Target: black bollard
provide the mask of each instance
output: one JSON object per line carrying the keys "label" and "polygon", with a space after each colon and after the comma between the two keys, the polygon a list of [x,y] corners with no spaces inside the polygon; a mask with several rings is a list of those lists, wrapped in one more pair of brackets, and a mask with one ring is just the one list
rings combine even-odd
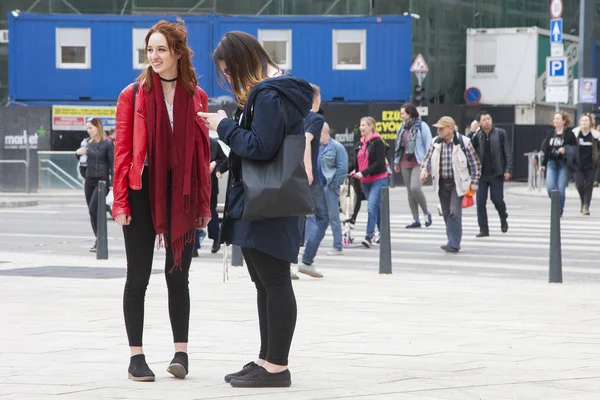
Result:
{"label": "black bollard", "polygon": [[561,240],[560,211],[560,195],[558,190],[553,190],[551,193],[551,218],[550,237],[549,260],[549,283],[562,283],[562,263]]}
{"label": "black bollard", "polygon": [[107,211],[106,202],[107,187],[106,182],[101,180],[98,185],[97,192],[98,211],[97,220],[97,247],[96,258],[100,260],[104,260],[108,259],[107,227],[107,219],[106,215]]}
{"label": "black bollard", "polygon": [[232,260],[231,265],[237,267],[243,267],[243,256],[240,247],[236,245],[232,245]]}
{"label": "black bollard", "polygon": [[380,230],[380,253],[379,274],[392,274],[391,240],[390,219],[389,187],[384,187],[381,194],[382,204],[381,203]]}

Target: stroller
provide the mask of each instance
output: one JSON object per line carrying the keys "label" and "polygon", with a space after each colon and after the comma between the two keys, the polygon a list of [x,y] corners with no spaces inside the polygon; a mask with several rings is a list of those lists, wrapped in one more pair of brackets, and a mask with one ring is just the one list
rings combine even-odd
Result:
{"label": "stroller", "polygon": [[[349,222],[353,208],[352,193],[353,193],[352,188],[350,181],[351,177],[347,176],[341,189],[341,193],[340,200],[344,198],[344,201],[340,208],[345,213],[345,217],[343,221],[342,231],[343,245],[347,249],[354,241],[352,234],[352,230],[353,228]],[[355,199],[353,200],[357,201],[356,196],[354,195]]]}

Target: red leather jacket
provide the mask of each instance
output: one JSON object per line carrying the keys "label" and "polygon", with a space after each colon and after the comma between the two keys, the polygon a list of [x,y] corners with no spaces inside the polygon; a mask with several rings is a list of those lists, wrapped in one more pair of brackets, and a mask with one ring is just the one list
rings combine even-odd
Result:
{"label": "red leather jacket", "polygon": [[[146,124],[145,93],[143,89],[143,82],[140,82],[135,101],[136,107],[135,115],[132,109],[132,101],[134,84],[128,85],[119,95],[116,110],[116,128],[115,132],[116,142],[114,153],[114,177],[113,190],[114,200],[112,208],[113,218],[121,214],[131,215],[128,192],[128,188],[139,191],[142,187],[142,175],[147,152],[147,128]],[[195,119],[201,130],[206,149],[210,149],[208,129],[196,112],[208,110],[208,98],[204,90],[196,86],[194,95]],[[202,209],[201,216],[210,217],[210,178],[207,183],[202,187],[200,203]],[[208,177],[209,165],[209,159],[207,158],[206,172]],[[131,120],[133,115],[136,121]],[[132,122],[134,127],[134,132],[132,128]]]}

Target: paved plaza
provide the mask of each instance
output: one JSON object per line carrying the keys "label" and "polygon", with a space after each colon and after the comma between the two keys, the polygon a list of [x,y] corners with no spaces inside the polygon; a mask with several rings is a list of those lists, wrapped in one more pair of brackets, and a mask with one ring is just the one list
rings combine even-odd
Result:
{"label": "paved plaza", "polygon": [[[320,281],[304,275],[294,283],[298,305],[298,323],[290,357],[293,386],[288,389],[233,389],[222,378],[256,357],[259,342],[254,288],[244,267],[230,267],[228,281],[223,283],[222,254],[210,255],[210,242],[206,242],[198,258],[193,261],[190,277],[192,308],[190,340],[190,376],[184,381],[173,379],[165,370],[173,355],[162,251],[156,253],[154,274],[147,292],[144,342],[147,359],[157,378],[153,384],[127,381],[128,351],[122,313],[125,256],[120,228],[109,221],[109,261],[97,260],[88,250],[93,241],[83,195],[30,196],[39,206],[0,209],[0,359],[0,400],[59,399],[381,399],[420,400],[443,399],[551,399],[596,400],[600,398],[600,268],[599,258],[600,210],[592,205],[590,218],[579,215],[578,201],[570,191],[562,224],[563,284],[548,284],[549,198],[516,184],[506,188],[510,231],[501,235],[499,221],[491,203],[488,207],[491,238],[477,239],[476,209],[465,210],[463,249],[459,254],[445,254],[439,248],[446,238],[442,219],[435,214],[432,227],[409,231],[403,227],[411,221],[404,188],[391,189],[393,275],[378,275],[378,249],[349,248],[341,257],[326,257],[332,242],[329,232],[315,262],[326,277]],[[354,235],[360,239],[366,224],[366,202]],[[435,210],[437,199],[429,186],[425,190],[431,210]],[[0,195],[0,203],[10,201],[13,195]]]}

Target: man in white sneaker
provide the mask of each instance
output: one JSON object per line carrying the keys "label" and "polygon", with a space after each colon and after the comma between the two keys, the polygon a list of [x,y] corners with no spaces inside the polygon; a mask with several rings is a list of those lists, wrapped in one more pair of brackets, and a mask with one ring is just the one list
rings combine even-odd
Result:
{"label": "man in white sneaker", "polygon": [[318,161],[318,176],[324,188],[327,205],[329,220],[329,225],[332,231],[334,241],[332,250],[326,254],[331,256],[343,254],[342,243],[342,232],[341,228],[339,200],[340,196],[340,188],[344,181],[348,167],[348,155],[343,145],[331,138],[329,125],[324,123],[320,139],[321,146],[319,150]]}

